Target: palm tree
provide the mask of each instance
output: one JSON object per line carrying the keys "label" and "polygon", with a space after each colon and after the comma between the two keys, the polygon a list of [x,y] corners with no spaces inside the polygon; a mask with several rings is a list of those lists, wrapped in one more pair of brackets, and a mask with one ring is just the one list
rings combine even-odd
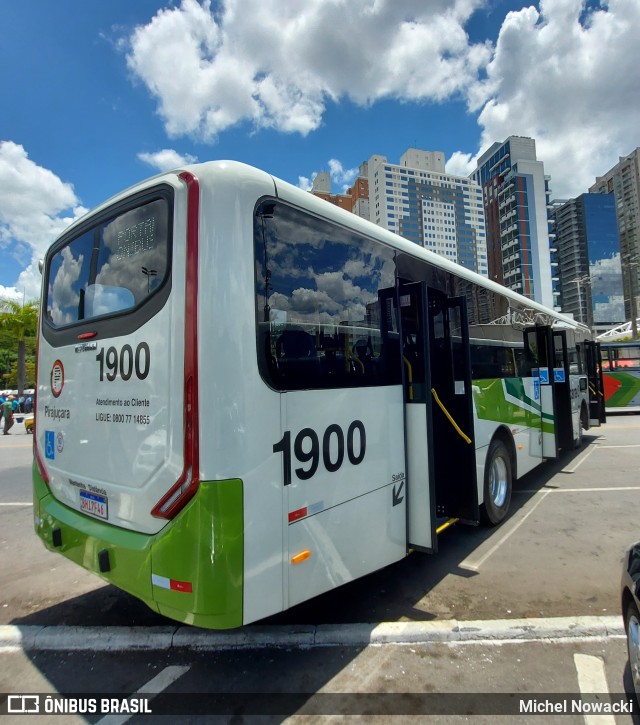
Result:
{"label": "palm tree", "polygon": [[23,304],[14,300],[0,300],[0,330],[6,333],[18,347],[18,364],[17,375],[18,395],[22,395],[25,383],[26,338],[36,336],[38,316],[38,301],[27,302]]}

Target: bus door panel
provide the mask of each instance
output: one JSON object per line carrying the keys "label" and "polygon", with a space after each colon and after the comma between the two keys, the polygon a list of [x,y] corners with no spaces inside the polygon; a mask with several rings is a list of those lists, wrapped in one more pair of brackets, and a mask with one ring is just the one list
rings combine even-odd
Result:
{"label": "bus door panel", "polygon": [[[567,450],[573,448],[574,436],[574,429],[572,405],[569,360],[566,334],[566,330],[552,330],[553,350],[554,350],[553,383],[555,419],[555,425],[558,447]],[[579,415],[579,408],[577,408],[577,415]]]}
{"label": "bus door panel", "polygon": [[558,454],[558,444],[556,436],[556,430],[554,412],[554,349],[551,327],[538,325],[524,331],[525,342],[534,353],[537,359],[537,376],[539,389],[542,439],[542,455],[546,458],[556,458]]}
{"label": "bus door panel", "polygon": [[448,297],[438,291],[430,289],[428,303],[430,387],[428,391],[433,429],[434,467],[437,518],[456,518],[476,523],[479,519],[470,354],[466,299],[462,297]]}
{"label": "bus door panel", "polygon": [[589,421],[591,426],[599,426],[606,421],[602,357],[601,347],[599,343],[592,341],[584,341],[586,369],[589,389]]}
{"label": "bus door panel", "polygon": [[408,521],[408,543],[414,548],[433,551],[437,550],[436,531],[438,519],[460,518],[474,522],[478,520],[478,513],[468,334],[464,304],[460,299],[450,300],[443,294],[428,288],[425,282],[401,285],[399,292],[405,393],[405,415],[409,506]]}
{"label": "bus door panel", "polygon": [[407,521],[407,542],[410,547],[418,550],[435,552],[437,548],[433,465],[433,452],[432,433],[427,405],[427,387],[430,383],[429,367],[425,364],[428,359],[428,337],[426,324],[427,312],[427,291],[425,283],[414,283],[401,286],[399,293],[401,324],[403,375],[405,410],[405,432],[408,510]]}
{"label": "bus door panel", "polygon": [[518,458],[518,475],[522,475],[534,466],[539,464],[543,457],[542,411],[541,400],[541,391],[537,352],[537,340],[534,328],[527,328],[523,334],[523,352],[517,366],[517,373],[522,379],[524,388],[527,414],[528,436],[528,457]]}
{"label": "bus door panel", "polygon": [[557,427],[555,423],[554,391],[555,385],[553,370],[555,356],[551,328],[547,325],[538,325],[525,331],[528,342],[538,358],[538,379],[540,387],[540,410],[542,437],[542,454],[544,458],[558,458]]}

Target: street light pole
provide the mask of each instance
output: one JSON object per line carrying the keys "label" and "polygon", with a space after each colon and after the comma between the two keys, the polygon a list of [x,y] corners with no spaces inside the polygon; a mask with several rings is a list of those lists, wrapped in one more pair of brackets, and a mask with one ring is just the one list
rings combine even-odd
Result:
{"label": "street light pole", "polygon": [[629,304],[631,323],[632,340],[638,339],[638,332],[637,317],[638,315],[636,293],[636,286],[637,268],[639,264],[637,254],[626,254],[621,257],[621,263],[626,267],[628,274],[629,288]]}
{"label": "street light pole", "polygon": [[579,321],[584,324],[588,324],[588,314],[587,317],[587,323],[585,323],[582,306],[582,298],[581,289],[583,284],[587,284],[590,278],[587,274],[582,276],[568,281],[568,283],[574,283],[577,285],[579,317]]}

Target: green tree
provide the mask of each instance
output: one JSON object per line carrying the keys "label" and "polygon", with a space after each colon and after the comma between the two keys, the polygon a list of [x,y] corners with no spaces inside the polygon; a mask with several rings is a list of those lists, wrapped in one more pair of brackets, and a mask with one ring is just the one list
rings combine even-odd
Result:
{"label": "green tree", "polygon": [[3,334],[3,339],[8,340],[13,347],[17,349],[17,382],[18,394],[21,395],[25,387],[27,346],[28,342],[34,343],[36,337],[38,317],[38,301],[32,301],[22,304],[18,301],[5,299],[0,301],[0,330]]}

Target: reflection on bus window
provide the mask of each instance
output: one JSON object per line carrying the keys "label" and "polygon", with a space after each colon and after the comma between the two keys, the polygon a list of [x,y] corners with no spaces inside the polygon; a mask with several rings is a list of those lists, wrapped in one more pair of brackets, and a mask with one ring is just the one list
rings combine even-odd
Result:
{"label": "reflection on bus window", "polygon": [[169,242],[169,210],[167,200],[160,198],[131,209],[88,230],[65,245],[51,258],[47,278],[47,320],[55,327],[63,327],[79,321],[114,313],[137,306],[162,285],[168,274]]}
{"label": "reflection on bus window", "polygon": [[277,390],[352,387],[401,383],[401,372],[398,327],[392,302],[395,274],[394,251],[334,224],[273,201],[260,204],[256,212],[255,239],[257,268],[256,297],[258,328],[258,346],[261,372],[266,381]]}

